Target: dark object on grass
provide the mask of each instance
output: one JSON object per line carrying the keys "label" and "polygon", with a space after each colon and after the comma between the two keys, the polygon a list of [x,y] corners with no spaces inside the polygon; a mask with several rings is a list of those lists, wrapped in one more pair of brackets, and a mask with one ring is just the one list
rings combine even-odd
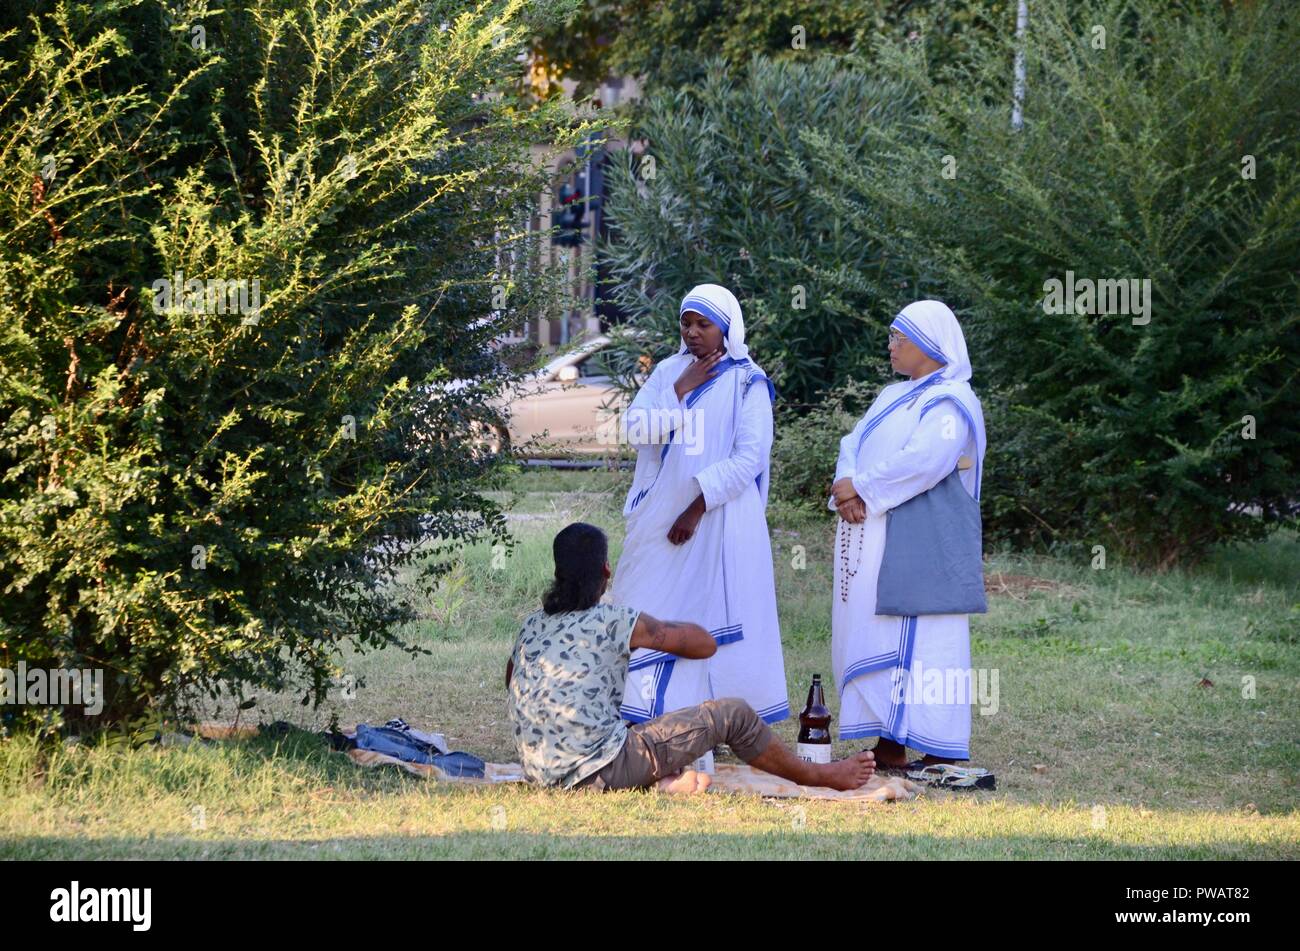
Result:
{"label": "dark object on grass", "polygon": [[907,778],[920,783],[945,789],[969,790],[973,789],[996,790],[996,776],[986,769],[978,767],[965,767],[948,764],[931,764],[920,769],[907,772]]}

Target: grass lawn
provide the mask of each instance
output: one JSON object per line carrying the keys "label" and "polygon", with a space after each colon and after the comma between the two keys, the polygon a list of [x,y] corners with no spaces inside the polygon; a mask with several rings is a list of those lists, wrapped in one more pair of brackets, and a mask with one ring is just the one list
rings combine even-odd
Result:
{"label": "grass lawn", "polygon": [[[205,745],[120,751],[72,746],[44,753],[23,739],[0,743],[0,858],[434,858],[784,858],[1300,858],[1300,539],[1281,533],[1262,545],[1220,553],[1192,572],[1152,575],[1061,560],[999,554],[987,562],[988,578],[999,585],[987,615],[972,618],[973,665],[999,670],[999,710],[973,717],[972,761],[996,771],[1000,789],[991,793],[928,793],[916,802],[888,805],[776,801],[724,795],[684,798],[642,793],[582,794],[518,787],[464,788],[424,781],[396,770],[360,770],[306,733]],[[288,696],[263,696],[244,719],[290,720],[306,730],[402,717],[415,726],[447,733],[455,746],[497,762],[515,759],[505,715],[503,671],[521,616],[536,608],[551,572],[550,539],[563,524],[581,519],[605,526],[618,553],[627,472],[522,472],[502,491],[519,545],[511,552],[470,549],[432,598],[399,585],[398,594],[415,599],[423,618],[406,636],[433,653],[415,657],[391,651],[347,658],[347,671],[365,682],[351,701],[337,696],[315,712]],[[790,697],[799,708],[812,673],[830,674],[831,520],[773,509],[770,514]],[[777,732],[791,742],[797,727],[789,720]],[[841,755],[864,744],[836,744]]]}

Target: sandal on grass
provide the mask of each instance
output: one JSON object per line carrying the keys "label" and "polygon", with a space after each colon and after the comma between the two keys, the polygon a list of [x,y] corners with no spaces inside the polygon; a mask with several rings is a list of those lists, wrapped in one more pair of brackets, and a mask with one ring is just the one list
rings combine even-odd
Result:
{"label": "sandal on grass", "polygon": [[920,769],[907,772],[907,778],[924,784],[947,789],[973,789],[996,790],[996,776],[984,768],[974,767],[963,767],[950,764],[931,764]]}

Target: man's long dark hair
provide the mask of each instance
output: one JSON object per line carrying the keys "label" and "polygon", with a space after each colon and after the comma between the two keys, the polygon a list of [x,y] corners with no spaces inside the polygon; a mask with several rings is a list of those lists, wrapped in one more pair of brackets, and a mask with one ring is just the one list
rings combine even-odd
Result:
{"label": "man's long dark hair", "polygon": [[574,523],[567,526],[556,535],[553,544],[555,568],[555,581],[542,599],[545,613],[550,614],[588,609],[598,603],[605,586],[604,567],[607,560],[607,539],[603,531],[592,525],[584,523]]}

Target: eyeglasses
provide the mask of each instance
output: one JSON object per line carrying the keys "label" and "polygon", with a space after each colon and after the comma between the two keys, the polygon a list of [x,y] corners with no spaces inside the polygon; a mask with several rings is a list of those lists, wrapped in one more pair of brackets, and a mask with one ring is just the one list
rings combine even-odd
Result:
{"label": "eyeglasses", "polygon": [[898,331],[891,328],[888,334],[888,339],[890,344],[900,344],[900,345],[908,339],[905,335]]}

